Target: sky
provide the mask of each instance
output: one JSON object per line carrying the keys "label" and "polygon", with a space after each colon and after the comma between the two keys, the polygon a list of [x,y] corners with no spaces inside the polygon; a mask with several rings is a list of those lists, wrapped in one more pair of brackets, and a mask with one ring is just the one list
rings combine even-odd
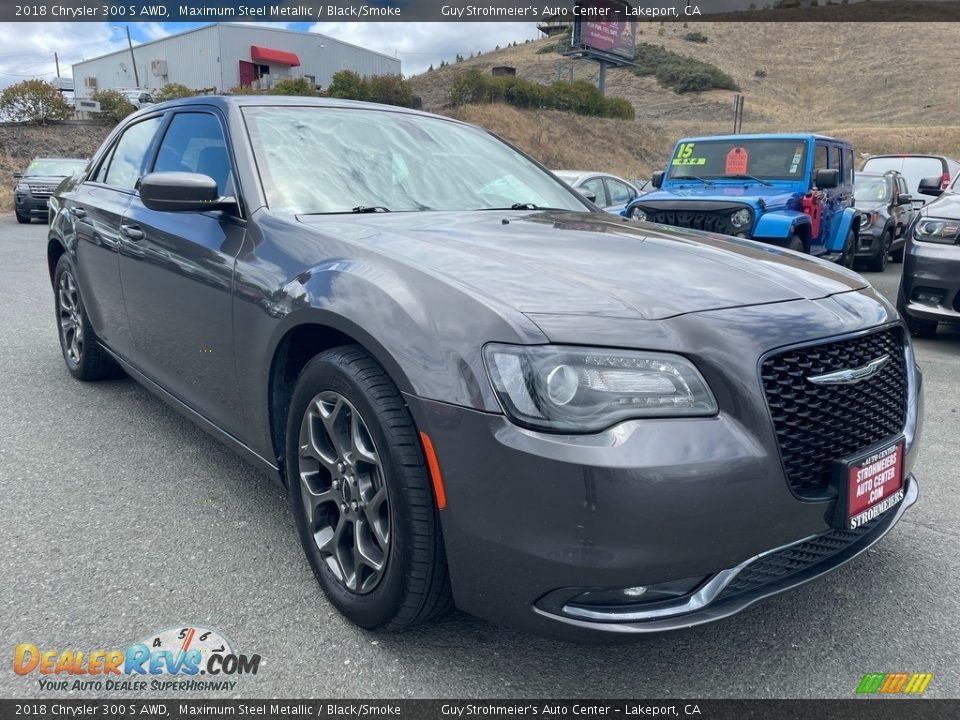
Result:
{"label": "sky", "polygon": [[[403,74],[408,76],[425,71],[432,63],[435,67],[443,60],[452,61],[458,53],[465,55],[479,51],[485,52],[512,42],[540,37],[535,23],[478,22],[418,23],[329,22],[325,23],[259,23],[297,30],[316,32],[400,58]],[[53,79],[56,75],[54,52],[59,54],[61,76],[70,77],[72,63],[126,48],[126,26],[107,23],[52,23],[9,22],[0,24],[0,88],[30,78]],[[131,35],[135,45],[189,29],[206,23],[154,23],[129,23]]]}

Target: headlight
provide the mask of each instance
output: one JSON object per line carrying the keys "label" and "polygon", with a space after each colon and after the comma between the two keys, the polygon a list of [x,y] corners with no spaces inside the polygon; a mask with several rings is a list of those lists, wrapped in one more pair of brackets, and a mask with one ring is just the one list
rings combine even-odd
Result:
{"label": "headlight", "polygon": [[638,207],[630,209],[630,217],[638,221],[643,222],[647,220],[647,214],[643,210]]}
{"label": "headlight", "polygon": [[954,244],[960,231],[960,222],[956,221],[925,219],[921,219],[917,223],[914,229],[914,239],[919,241],[946,244]]}
{"label": "headlight", "polygon": [[579,433],[598,432],[621,421],[637,418],[709,416],[717,413],[716,402],[704,379],[690,361],[680,356],[664,353],[585,348],[570,346],[525,346],[490,344],[484,348],[484,358],[495,390],[506,413],[518,424],[538,429]]}
{"label": "headlight", "polygon": [[25,194],[29,193],[29,186],[24,183],[18,183],[15,188],[15,192]]}
{"label": "headlight", "polygon": [[738,229],[744,228],[750,224],[752,219],[751,212],[745,208],[736,211],[731,216],[730,220],[733,226]]}
{"label": "headlight", "polygon": [[859,217],[859,224],[861,229],[869,227],[872,223],[872,218],[871,214],[861,214]]}

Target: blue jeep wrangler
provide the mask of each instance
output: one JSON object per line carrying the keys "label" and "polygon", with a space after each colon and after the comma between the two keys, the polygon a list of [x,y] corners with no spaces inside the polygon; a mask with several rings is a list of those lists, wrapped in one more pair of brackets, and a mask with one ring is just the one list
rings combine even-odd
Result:
{"label": "blue jeep wrangler", "polygon": [[677,143],[666,171],[653,173],[652,184],[659,189],[633,200],[621,214],[634,219],[754,239],[833,260],[852,268],[858,240],[858,213],[854,208],[854,154],[849,142],[812,134],[750,134],[686,138]]}

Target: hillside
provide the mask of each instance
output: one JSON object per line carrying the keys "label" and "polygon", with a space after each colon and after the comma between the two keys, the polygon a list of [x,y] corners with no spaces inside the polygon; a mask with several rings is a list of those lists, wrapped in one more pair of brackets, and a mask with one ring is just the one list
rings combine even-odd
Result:
{"label": "hillside", "polygon": [[[735,79],[745,97],[744,131],[813,131],[843,136],[853,141],[859,153],[936,151],[960,157],[960,77],[953,70],[960,62],[960,24],[840,23],[704,23],[642,24],[638,40],[716,65]],[[546,84],[558,78],[558,64],[574,68],[574,78],[596,81],[597,65],[541,50],[556,43],[556,39],[545,39],[495,51],[411,78],[416,92],[422,96],[425,110],[459,116],[486,125],[553,166],[586,167],[616,171],[635,176],[662,164],[674,141],[681,135],[730,132],[734,92],[721,90],[681,94],[660,86],[653,77],[638,77],[626,69],[607,70],[607,93],[629,99],[636,109],[636,122],[603,121],[554,113],[518,112],[506,107],[453,108],[449,102],[449,86],[459,74],[473,67],[486,73],[499,64],[515,67],[519,76]],[[557,138],[578,138],[577,146],[557,147],[545,140],[539,147],[529,144],[528,131],[547,118],[549,125],[541,132]],[[682,35],[697,31],[709,38],[705,44],[686,41]],[[923,66],[917,58],[936,58],[935,65]],[[604,136],[603,147],[591,137],[598,132]],[[573,162],[582,154],[585,162]]]}

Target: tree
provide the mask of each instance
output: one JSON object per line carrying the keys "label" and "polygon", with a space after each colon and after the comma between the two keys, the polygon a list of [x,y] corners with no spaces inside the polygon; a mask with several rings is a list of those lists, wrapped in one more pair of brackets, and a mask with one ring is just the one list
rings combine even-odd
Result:
{"label": "tree", "polygon": [[341,70],[334,74],[328,89],[328,95],[335,98],[361,100],[366,100],[366,85],[363,78],[357,73],[349,70]]}
{"label": "tree", "polygon": [[8,87],[0,94],[0,113],[13,120],[22,121],[43,125],[50,120],[62,120],[72,116],[75,110],[63,97],[59,90],[51,84],[38,79],[24,81]]}
{"label": "tree", "polygon": [[129,102],[124,95],[115,90],[108,89],[95,92],[91,95],[91,99],[100,104],[100,111],[98,115],[98,119],[108,122],[117,123],[136,110],[136,107]]}
{"label": "tree", "polygon": [[300,96],[317,96],[316,86],[309,79],[302,77],[285,77],[276,82],[270,89],[270,94],[277,95]]}
{"label": "tree", "polygon": [[369,101],[405,107],[413,107],[413,95],[411,85],[398,75],[384,75],[372,76],[366,80],[366,89],[365,96]]}
{"label": "tree", "polygon": [[172,99],[190,97],[194,96],[196,93],[186,86],[179,83],[168,83],[152,93],[153,99],[157,102],[161,102]]}

